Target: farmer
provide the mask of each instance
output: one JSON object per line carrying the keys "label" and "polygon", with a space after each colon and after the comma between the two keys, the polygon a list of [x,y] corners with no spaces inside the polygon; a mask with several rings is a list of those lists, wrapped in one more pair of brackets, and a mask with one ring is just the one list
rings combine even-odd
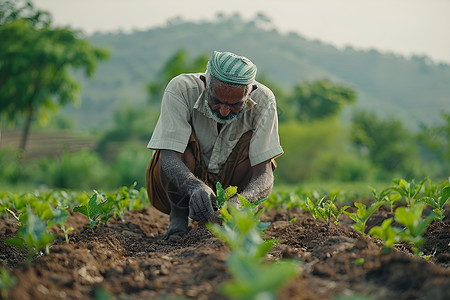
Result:
{"label": "farmer", "polygon": [[[163,238],[167,239],[172,235],[184,235],[188,230],[188,217],[201,222],[209,220],[216,209],[215,183],[220,182],[224,188],[237,185],[239,193],[252,203],[268,196],[273,186],[273,171],[276,167],[275,158],[283,153],[279,142],[278,125],[275,97],[269,88],[255,81],[257,68],[249,59],[232,53],[214,51],[208,63],[206,73],[182,74],[172,79],[166,89],[163,96],[160,116],[147,147],[155,150],[146,171],[146,187],[152,205],[163,213],[170,214],[170,225]],[[229,200],[234,206],[241,206],[236,195]]]}

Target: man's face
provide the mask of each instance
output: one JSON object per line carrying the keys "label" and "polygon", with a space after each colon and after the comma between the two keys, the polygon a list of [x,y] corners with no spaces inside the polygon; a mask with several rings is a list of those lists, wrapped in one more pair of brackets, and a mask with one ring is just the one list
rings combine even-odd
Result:
{"label": "man's face", "polygon": [[206,97],[207,105],[212,117],[216,122],[224,124],[229,123],[235,120],[238,116],[242,115],[245,111],[246,98],[246,90],[245,86],[239,87],[229,86],[225,85],[221,85],[211,89],[207,89]]}

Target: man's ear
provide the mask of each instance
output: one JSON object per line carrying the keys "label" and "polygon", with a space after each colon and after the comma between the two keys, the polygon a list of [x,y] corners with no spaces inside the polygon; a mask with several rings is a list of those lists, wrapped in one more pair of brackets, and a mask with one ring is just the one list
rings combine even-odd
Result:
{"label": "man's ear", "polygon": [[206,77],[204,75],[200,75],[200,79],[203,81],[204,85],[205,89],[206,87]]}

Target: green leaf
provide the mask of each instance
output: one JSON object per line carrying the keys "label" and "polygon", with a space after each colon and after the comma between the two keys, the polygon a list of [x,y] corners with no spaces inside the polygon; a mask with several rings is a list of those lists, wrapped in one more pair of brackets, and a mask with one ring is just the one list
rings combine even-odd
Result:
{"label": "green leaf", "polygon": [[369,235],[373,235],[373,236],[382,240],[385,242],[385,247],[387,248],[391,248],[393,244],[397,242],[399,238],[397,230],[391,226],[392,222],[393,222],[393,218],[389,218],[389,219],[384,220],[381,226],[376,226],[372,228],[369,232]]}
{"label": "green leaf", "polygon": [[363,218],[366,214],[366,205],[363,204],[358,202],[355,202],[354,205],[357,209],[357,215],[360,219],[364,219]]}
{"label": "green leaf", "polygon": [[86,216],[86,217],[90,217],[88,215],[88,213],[89,215],[87,206],[76,206],[78,207],[74,207],[73,210],[74,212],[78,212]]}
{"label": "green leaf", "polygon": [[24,249],[27,247],[25,247],[23,239],[22,239],[18,237],[11,237],[13,238],[6,239],[4,242],[4,243],[15,247],[20,249]]}
{"label": "green leaf", "polygon": [[221,208],[224,204],[226,201],[225,191],[224,190],[220,182],[217,182],[216,184],[216,188],[217,202],[218,208]]}
{"label": "green leaf", "polygon": [[227,200],[229,199],[237,193],[237,186],[230,186],[225,189],[225,199]]}
{"label": "green leaf", "polygon": [[59,225],[60,227],[64,226],[64,224],[67,219],[70,215],[70,213],[65,209],[59,208],[53,209],[52,207],[52,211],[53,217],[48,220],[47,225],[48,226]]}
{"label": "green leaf", "polygon": [[38,202],[36,206],[35,207],[37,215],[44,220],[53,217],[53,215],[51,207],[48,202]]}
{"label": "green leaf", "polygon": [[442,189],[441,197],[439,203],[440,207],[442,208],[448,200],[450,197],[450,186],[448,186]]}
{"label": "green leaf", "polygon": [[87,206],[88,210],[89,218],[92,219],[101,214],[102,205],[100,205],[97,203],[98,195],[99,194],[95,193],[94,194],[89,201]]}
{"label": "green leaf", "polygon": [[312,215],[314,219],[317,219],[318,215],[317,216],[316,208],[314,204],[308,196],[305,201],[305,204],[308,209]]}
{"label": "green leaf", "polygon": [[406,226],[408,228],[412,227],[414,224],[414,213],[410,210],[405,207],[401,206],[403,207],[398,207],[395,212],[395,218],[397,222],[402,224]]}
{"label": "green leaf", "polygon": [[433,207],[434,208],[438,208],[439,206],[439,204],[435,201],[436,200],[430,197],[424,197],[419,200]]}
{"label": "green leaf", "polygon": [[251,203],[244,197],[239,194],[238,193],[238,198],[242,206],[242,207],[246,208],[250,208],[251,207]]}

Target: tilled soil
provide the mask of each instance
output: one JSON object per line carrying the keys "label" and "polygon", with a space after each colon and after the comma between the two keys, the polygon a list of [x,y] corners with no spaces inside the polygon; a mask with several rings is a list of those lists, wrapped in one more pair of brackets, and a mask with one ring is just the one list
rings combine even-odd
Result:
{"label": "tilled soil", "polygon": [[[76,229],[70,233],[70,243],[66,245],[63,237],[59,237],[50,250],[50,255],[41,254],[35,257],[29,266],[25,263],[26,255],[18,249],[0,243],[0,262],[18,279],[18,283],[9,293],[9,299],[107,299],[106,295],[113,299],[228,299],[219,293],[217,287],[223,282],[231,278],[226,266],[227,255],[230,250],[222,241],[215,237],[202,225],[192,222],[190,232],[182,238],[165,241],[161,238],[168,225],[168,216],[152,208],[127,213],[125,222],[111,218],[106,225],[91,229],[82,227],[87,221],[84,216],[74,212],[66,224]],[[427,239],[423,249],[426,255],[432,255],[428,261],[413,256],[407,244],[401,244],[389,253],[382,253],[382,242],[368,236],[363,236],[351,228],[351,221],[343,215],[338,231],[333,224],[329,229],[326,224],[314,220],[308,212],[271,210],[263,215],[262,220],[272,222],[266,230],[264,238],[277,238],[280,242],[269,252],[267,260],[286,258],[296,259],[302,262],[299,275],[280,290],[279,299],[333,299],[349,297],[368,296],[372,299],[450,299],[450,226],[448,218],[430,225],[425,235]],[[0,241],[13,236],[18,229],[12,218],[0,219]],[[368,227],[380,224],[390,213],[381,210],[367,223]],[[296,217],[294,224],[288,221]]]}

